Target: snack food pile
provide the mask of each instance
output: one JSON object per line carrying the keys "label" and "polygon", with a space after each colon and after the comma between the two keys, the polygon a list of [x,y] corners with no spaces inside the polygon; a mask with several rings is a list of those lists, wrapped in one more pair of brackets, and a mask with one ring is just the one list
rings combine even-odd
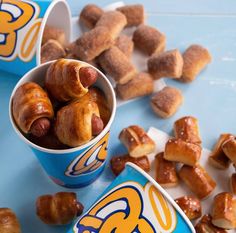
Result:
{"label": "snack food pile", "polygon": [[[154,91],[154,81],[163,78],[171,78],[183,82],[192,82],[211,60],[211,56],[207,49],[199,45],[190,45],[182,55],[178,49],[166,50],[166,35],[155,28],[145,24],[145,12],[142,4],[127,5],[117,8],[116,10],[104,12],[99,6],[92,4],[88,4],[82,10],[79,17],[79,21],[88,31],[83,34],[75,41],[70,44],[65,45],[65,36],[60,29],[54,28],[48,26],[44,32],[44,36],[41,54],[42,59],[42,63],[53,59],[57,59],[63,57],[77,59],[88,62],[102,70],[107,75],[112,78],[115,83],[115,89],[118,97],[123,100],[127,100],[152,94]],[[179,89],[172,87],[167,87],[153,95],[150,102],[153,110],[159,117],[164,118],[172,117],[179,108],[183,102],[183,95]],[[134,48],[138,50],[145,56],[149,57],[146,70],[141,70],[132,63],[132,56]],[[123,34],[123,30],[132,27],[134,30],[132,37]]]}
{"label": "snack food pile", "polygon": [[[231,192],[221,192],[216,195],[212,204],[212,212],[203,216],[201,201],[207,199],[213,192],[217,185],[216,181],[210,176],[204,167],[200,165],[199,161],[202,149],[201,145],[202,141],[199,132],[198,123],[197,119],[191,116],[187,116],[179,119],[174,123],[174,137],[169,139],[165,145],[164,151],[157,154],[154,161],[155,179],[164,189],[175,187],[181,182],[191,191],[193,195],[187,195],[180,197],[175,200],[190,220],[202,219],[197,223],[195,228],[197,233],[220,232],[226,232],[227,229],[236,229],[236,200],[234,196],[235,192],[235,172],[230,179]],[[150,170],[150,161],[149,157],[155,150],[155,143],[141,127],[136,125],[131,125],[120,132],[119,139],[127,149],[128,153],[124,155],[115,156],[110,160],[111,169],[116,176],[125,168],[125,163],[130,162],[134,163],[148,173]],[[234,155],[235,137],[231,134],[222,134],[213,151],[209,157],[209,162],[218,169],[227,169],[232,163],[235,167]]]}
{"label": "snack food pile", "polygon": [[108,122],[110,117],[110,112],[106,98],[103,92],[98,88],[93,85],[99,77],[98,72],[92,67],[76,61],[60,59],[51,64],[47,70],[44,80],[43,87],[34,82],[26,82],[17,89],[13,97],[12,106],[12,112],[16,124],[25,136],[34,143],[42,147],[52,149],[63,149],[82,145],[88,142],[94,137],[100,134],[100,133]]}
{"label": "snack food pile", "polygon": [[[155,28],[145,24],[145,14],[144,7],[139,4],[120,7],[113,11],[105,11],[95,4],[88,4],[81,11],[79,20],[88,30],[75,41],[69,44],[66,43],[65,33],[60,29],[47,25],[44,31],[41,48],[41,63],[55,60],[47,70],[42,86],[34,82],[26,82],[16,90],[12,103],[12,110],[14,121],[24,136],[37,145],[49,149],[66,149],[80,146],[85,144],[101,133],[108,122],[111,114],[105,94],[95,84],[100,75],[94,68],[74,60],[84,61],[100,69],[115,81],[115,90],[118,97],[123,100],[127,100],[152,94],[154,90],[154,81],[163,78],[170,78],[185,83],[189,83],[195,80],[198,75],[211,61],[211,56],[208,50],[200,45],[191,45],[181,54],[177,48],[166,51],[166,35]],[[163,151],[155,155],[155,180],[165,189],[176,186],[183,182],[193,195],[181,196],[175,200],[190,220],[200,219],[195,228],[197,233],[209,233],[224,232],[228,229],[236,229],[236,173],[233,173],[229,181],[232,193],[226,192],[218,193],[214,198],[211,213],[204,214],[202,210],[201,201],[209,197],[218,185],[199,162],[202,152],[202,148],[197,119],[191,116],[186,116],[174,122],[174,137],[168,140]],[[155,151],[155,143],[142,127],[134,124],[120,131],[119,138],[127,150],[127,154],[115,156],[110,161],[111,169],[116,177],[124,170],[126,162],[132,162],[147,172],[152,168],[148,156]],[[83,205],[78,201],[75,192],[60,192],[53,195],[42,195],[36,201],[36,214],[44,223],[52,225],[62,225],[70,223],[83,212]],[[162,118],[168,118],[174,115],[183,103],[184,98],[180,90],[174,87],[167,86],[152,95],[150,102],[151,108],[156,115]],[[217,169],[227,169],[232,163],[236,168],[236,139],[234,135],[227,133],[220,136],[209,158],[209,163]],[[5,233],[15,232],[20,233],[20,224],[12,210],[7,208],[0,208],[0,232]],[[132,55],[135,48],[148,57],[147,70],[140,70],[132,63]],[[132,38],[121,33],[127,27],[135,27]]]}

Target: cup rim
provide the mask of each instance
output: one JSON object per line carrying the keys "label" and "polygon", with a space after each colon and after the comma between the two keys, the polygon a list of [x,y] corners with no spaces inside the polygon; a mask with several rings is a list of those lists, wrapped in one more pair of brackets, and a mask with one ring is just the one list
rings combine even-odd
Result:
{"label": "cup rim", "polygon": [[191,222],[187,216],[186,216],[182,210],[174,200],[155,180],[147,173],[142,169],[135,164],[130,162],[127,162],[125,166],[126,167],[130,167],[137,171],[139,173],[143,176],[155,186],[160,192],[170,203],[179,213],[181,216],[185,221],[188,225],[192,232],[192,233],[196,233],[196,232]]}
{"label": "cup rim", "polygon": [[41,46],[42,42],[43,34],[46,24],[51,12],[56,5],[60,3],[63,3],[67,12],[68,20],[69,18],[70,23],[68,27],[69,27],[69,34],[66,36],[69,36],[67,37],[69,43],[71,41],[72,29],[71,19],[72,17],[71,13],[70,8],[66,0],[53,0],[49,5],[43,17],[39,33],[38,44],[37,48],[36,49],[36,63],[37,65],[41,65]]}
{"label": "cup rim", "polygon": [[32,142],[23,135],[17,126],[13,117],[12,112],[12,103],[13,97],[18,87],[28,80],[28,76],[33,72],[38,69],[42,69],[44,66],[48,66],[52,63],[56,61],[57,60],[50,61],[35,67],[29,71],[20,79],[19,80],[15,86],[11,94],[9,102],[9,116],[11,124],[14,130],[21,139],[22,140],[28,145],[33,148],[46,153],[53,154],[63,154],[76,152],[85,149],[89,147],[100,140],[100,139],[104,137],[107,132],[109,132],[112,123],[113,123],[116,111],[116,97],[115,92],[110,82],[106,76],[98,69],[90,64],[83,61],[72,59],[66,59],[87,65],[95,69],[100,75],[103,78],[111,92],[112,96],[112,103],[113,103],[111,115],[109,120],[107,124],[103,130],[99,135],[95,137],[87,143],[77,147],[66,149],[50,149],[42,147]]}

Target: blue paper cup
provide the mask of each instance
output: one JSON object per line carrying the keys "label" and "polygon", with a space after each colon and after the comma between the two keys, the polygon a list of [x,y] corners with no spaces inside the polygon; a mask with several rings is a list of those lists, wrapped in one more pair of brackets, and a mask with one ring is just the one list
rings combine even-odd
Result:
{"label": "blue paper cup", "polygon": [[109,121],[101,133],[86,144],[75,148],[58,150],[48,149],[38,146],[27,139],[18,128],[14,121],[12,113],[12,99],[17,88],[26,82],[31,81],[35,82],[43,86],[44,79],[41,77],[45,77],[47,69],[53,61],[40,65],[29,72],[21,78],[15,87],[10,98],[9,109],[10,120],[15,131],[18,135],[26,144],[30,146],[44,169],[50,178],[57,184],[70,188],[79,188],[88,185],[98,178],[105,166],[107,153],[109,134],[112,122],[113,122],[116,110],[116,101],[114,89],[109,81],[103,73],[94,67],[82,61],[73,60],[73,61],[85,64],[94,68],[100,74],[95,84],[98,87],[103,91],[107,99],[111,114]]}
{"label": "blue paper cup", "polygon": [[146,233],[195,233],[194,228],[190,221],[180,208],[161,186],[156,183],[154,179],[137,166],[131,163],[127,163],[125,170],[115,179],[91,208],[81,217],[77,221],[68,233],[110,233],[114,232],[119,233],[135,233],[139,232]]}
{"label": "blue paper cup", "polygon": [[66,38],[66,42],[70,42],[71,32],[71,14],[67,2],[64,0],[37,0],[33,1],[27,0],[2,0],[0,3],[0,69],[12,73],[22,75],[30,70],[40,64],[41,58],[41,45],[43,33],[46,24],[55,27],[62,29],[65,33]]}

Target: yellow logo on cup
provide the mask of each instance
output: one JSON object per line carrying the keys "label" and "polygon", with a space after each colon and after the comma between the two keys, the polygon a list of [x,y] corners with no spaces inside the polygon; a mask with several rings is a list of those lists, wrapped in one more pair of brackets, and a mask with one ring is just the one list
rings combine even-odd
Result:
{"label": "yellow logo on cup", "polygon": [[26,61],[30,61],[35,53],[35,46],[37,41],[38,35],[40,28],[42,19],[39,19],[38,16],[40,12],[40,9],[38,5],[32,1],[28,1],[2,0],[0,3],[0,59],[8,61],[12,61],[18,56],[21,60]]}
{"label": "yellow logo on cup", "polygon": [[73,229],[75,233],[105,233],[110,232],[123,233],[127,232],[131,233],[138,232],[152,233],[161,232],[161,233],[168,232],[168,233],[173,232],[176,227],[177,221],[176,212],[174,208],[152,184],[148,182],[143,188],[139,183],[129,181],[131,182],[126,182],[114,188],[94,205],[76,224]]}
{"label": "yellow logo on cup", "polygon": [[101,166],[106,158],[107,154],[107,148],[109,135],[109,131],[103,138],[98,141],[96,145],[94,145],[86,151],[81,155],[80,155],[70,164],[65,173],[68,176],[72,176],[72,177],[92,172]]}

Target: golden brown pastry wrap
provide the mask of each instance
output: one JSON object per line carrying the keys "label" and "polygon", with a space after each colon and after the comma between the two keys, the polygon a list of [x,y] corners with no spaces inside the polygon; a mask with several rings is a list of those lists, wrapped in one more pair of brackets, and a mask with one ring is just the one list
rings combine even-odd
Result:
{"label": "golden brown pastry wrap", "polygon": [[35,121],[41,118],[46,118],[51,119],[54,117],[54,113],[52,105],[50,100],[46,92],[37,84],[33,82],[27,82],[20,86],[16,91],[13,97],[12,104],[12,113],[15,121],[17,125],[23,132],[24,133],[30,133],[31,129],[31,127]]}
{"label": "golden brown pastry wrap", "polygon": [[59,140],[64,144],[73,147],[79,146],[84,144],[90,141],[93,137],[92,132],[92,119],[93,115],[100,117],[98,106],[95,102],[83,99],[74,102],[60,109],[57,113],[55,124],[55,132]]}
{"label": "golden brown pastry wrap", "polygon": [[59,101],[64,102],[69,101],[73,99],[79,98],[86,94],[88,92],[88,88],[83,86],[82,82],[81,84],[80,70],[82,67],[86,67],[87,66],[83,64],[78,62],[65,59],[60,59],[51,64],[47,71],[46,77],[45,80],[45,86],[48,91],[53,98]]}
{"label": "golden brown pastry wrap", "polygon": [[37,198],[36,203],[36,211],[37,215],[44,223],[52,225],[62,225],[71,223],[75,218],[77,216],[81,215],[83,211],[83,205],[77,201],[76,193],[72,192],[59,192],[54,195],[44,195]]}
{"label": "golden brown pastry wrap", "polygon": [[12,210],[8,208],[0,208],[0,232],[3,233],[21,233],[20,224],[16,216]]}

